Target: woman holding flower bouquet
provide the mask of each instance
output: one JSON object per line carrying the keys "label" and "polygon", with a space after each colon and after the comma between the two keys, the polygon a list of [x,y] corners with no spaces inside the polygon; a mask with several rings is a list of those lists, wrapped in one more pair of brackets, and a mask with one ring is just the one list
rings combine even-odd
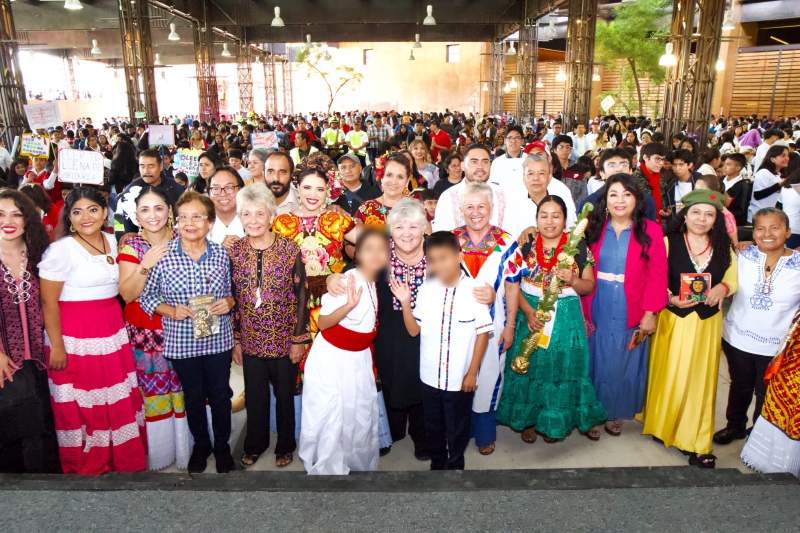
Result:
{"label": "woman holding flower bouquet", "polygon": [[[589,375],[589,354],[579,297],[592,291],[595,284],[593,271],[594,259],[582,240],[578,245],[578,253],[574,258],[563,253],[569,238],[566,228],[567,209],[563,199],[547,194],[538,205],[537,225],[521,232],[516,253],[506,263],[506,280],[520,284],[519,304],[513,345],[506,360],[503,390],[497,413],[498,422],[522,433],[522,441],[534,443],[539,432],[549,444],[564,439],[576,427],[591,440],[599,440],[601,424],[606,420],[605,410],[598,400]],[[532,330],[538,330],[549,339],[546,347],[541,340],[531,359],[526,374],[517,373],[511,364],[520,352],[524,341]],[[559,280],[560,292],[549,321],[543,322],[536,311],[544,292],[549,290],[554,277]],[[570,265],[566,268],[559,268],[560,258]]]}
{"label": "woman holding flower bouquet", "polygon": [[365,201],[358,209],[354,216],[359,221],[366,227],[373,229],[384,229],[388,215],[395,204],[408,195],[408,186],[412,171],[411,165],[403,155],[392,155],[387,158],[384,164],[384,170],[381,182],[382,195],[377,198]]}

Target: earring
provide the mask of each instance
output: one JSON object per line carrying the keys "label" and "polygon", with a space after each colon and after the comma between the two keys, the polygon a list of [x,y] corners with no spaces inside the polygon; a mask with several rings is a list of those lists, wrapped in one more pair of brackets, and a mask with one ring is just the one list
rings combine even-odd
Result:
{"label": "earring", "polygon": [[168,218],[167,225],[167,226],[171,231],[173,228],[173,220],[171,214]]}
{"label": "earring", "polygon": [[71,233],[75,233],[76,230],[75,229],[73,225],[71,223],[69,229],[69,230]]}

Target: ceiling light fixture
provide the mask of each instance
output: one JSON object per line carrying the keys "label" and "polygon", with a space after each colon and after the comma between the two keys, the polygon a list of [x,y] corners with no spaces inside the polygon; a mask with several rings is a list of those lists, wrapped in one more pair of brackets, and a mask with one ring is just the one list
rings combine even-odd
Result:
{"label": "ceiling light fixture", "polygon": [[423,21],[423,25],[429,26],[433,26],[437,24],[436,20],[433,16],[432,14],[433,10],[433,6],[428,4],[426,8],[427,14]]}
{"label": "ceiling light fixture", "polygon": [[535,88],[538,89],[543,89],[544,87],[544,85],[542,81],[541,80],[537,80],[536,85],[535,83]]}
{"label": "ceiling light fixture", "polygon": [[421,48],[422,46],[420,40],[420,34],[418,33],[416,34],[415,35],[415,39],[414,48]]}
{"label": "ceiling light fixture", "polygon": [[514,44],[514,41],[510,41],[510,45],[506,53],[507,55],[511,56],[515,56],[517,53],[517,51]]}
{"label": "ceiling light fixture", "polygon": [[309,33],[307,34],[306,35],[306,42],[307,44],[311,44],[311,34]]}
{"label": "ceiling light fixture", "polygon": [[91,44],[92,42],[92,47],[90,51],[91,56],[92,55],[101,55],[101,51],[98,45],[98,41],[96,39],[92,39]]}
{"label": "ceiling light fixture", "polygon": [[232,55],[230,51],[228,49],[228,45],[227,43],[223,43],[223,49],[221,53],[221,56],[224,57],[231,57]]}
{"label": "ceiling light fixture", "polygon": [[481,84],[481,88],[482,92],[488,92],[489,90],[489,86],[488,82],[484,82]]}
{"label": "ceiling light fixture", "polygon": [[563,66],[561,66],[558,71],[555,77],[555,80],[559,82],[565,82],[567,78],[565,70]]}
{"label": "ceiling light fixture", "polygon": [[735,29],[735,25],[733,22],[732,12],[730,8],[725,11],[723,22],[721,27],[722,31],[731,31]]}
{"label": "ceiling light fixture", "polygon": [[160,53],[155,53],[153,65],[156,66],[161,66],[162,64],[160,58]]}
{"label": "ceiling light fixture", "polygon": [[411,49],[410,54],[408,60],[410,61],[414,61],[415,59],[414,52],[413,54],[413,49]]}
{"label": "ceiling light fixture", "polygon": [[274,17],[271,23],[271,27],[284,27],[285,23],[281,17],[281,8],[278,6],[274,6]]}
{"label": "ceiling light fixture", "polygon": [[598,66],[593,68],[592,80],[593,82],[597,82],[601,80],[601,79]]}
{"label": "ceiling light fixture", "polygon": [[68,10],[79,10],[83,9],[83,5],[81,4],[80,0],[66,0],[64,4],[64,8]]}
{"label": "ceiling light fixture", "polygon": [[514,76],[512,76],[510,82],[509,81],[509,86],[511,89],[515,89],[519,86],[518,85]]}
{"label": "ceiling light fixture", "polygon": [[717,72],[721,72],[725,70],[725,63],[724,59],[720,58],[715,62],[715,69]]}
{"label": "ceiling light fixture", "polygon": [[170,31],[168,35],[168,40],[171,41],[179,41],[180,37],[176,30],[176,24],[174,23],[170,23],[169,25]]}
{"label": "ceiling light fixture", "polygon": [[512,90],[511,89],[509,83],[506,83],[503,88],[503,92],[507,94],[508,93]]}
{"label": "ceiling light fixture", "polygon": [[659,65],[663,67],[668,68],[673,67],[677,65],[677,59],[673,52],[673,45],[671,42],[667,42],[665,46],[665,52],[659,59]]}

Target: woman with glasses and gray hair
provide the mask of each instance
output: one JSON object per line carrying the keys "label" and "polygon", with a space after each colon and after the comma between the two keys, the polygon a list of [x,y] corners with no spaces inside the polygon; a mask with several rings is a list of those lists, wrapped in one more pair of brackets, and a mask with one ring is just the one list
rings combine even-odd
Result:
{"label": "woman with glasses and gray hair", "polygon": [[285,467],[293,461],[293,453],[296,448],[294,394],[297,366],[310,339],[307,329],[308,314],[305,272],[299,247],[294,241],[270,231],[276,211],[274,194],[262,183],[253,183],[237,193],[237,211],[246,235],[230,248],[233,286],[237,307],[234,316],[234,338],[233,361],[244,367],[245,403],[248,415],[244,451],[240,461],[243,467],[252,466],[269,446],[270,428],[270,385],[274,393],[278,440],[275,448],[276,466]]}

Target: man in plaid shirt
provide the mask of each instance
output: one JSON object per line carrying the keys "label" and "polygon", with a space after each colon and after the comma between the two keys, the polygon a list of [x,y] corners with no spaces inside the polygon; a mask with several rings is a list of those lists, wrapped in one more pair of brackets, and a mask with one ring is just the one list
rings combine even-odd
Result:
{"label": "man in plaid shirt", "polygon": [[367,128],[367,133],[369,140],[369,145],[367,149],[370,158],[370,162],[373,163],[378,155],[377,153],[379,146],[382,142],[386,142],[392,137],[393,133],[392,129],[388,124],[384,124],[382,115],[376,114],[374,123]]}

